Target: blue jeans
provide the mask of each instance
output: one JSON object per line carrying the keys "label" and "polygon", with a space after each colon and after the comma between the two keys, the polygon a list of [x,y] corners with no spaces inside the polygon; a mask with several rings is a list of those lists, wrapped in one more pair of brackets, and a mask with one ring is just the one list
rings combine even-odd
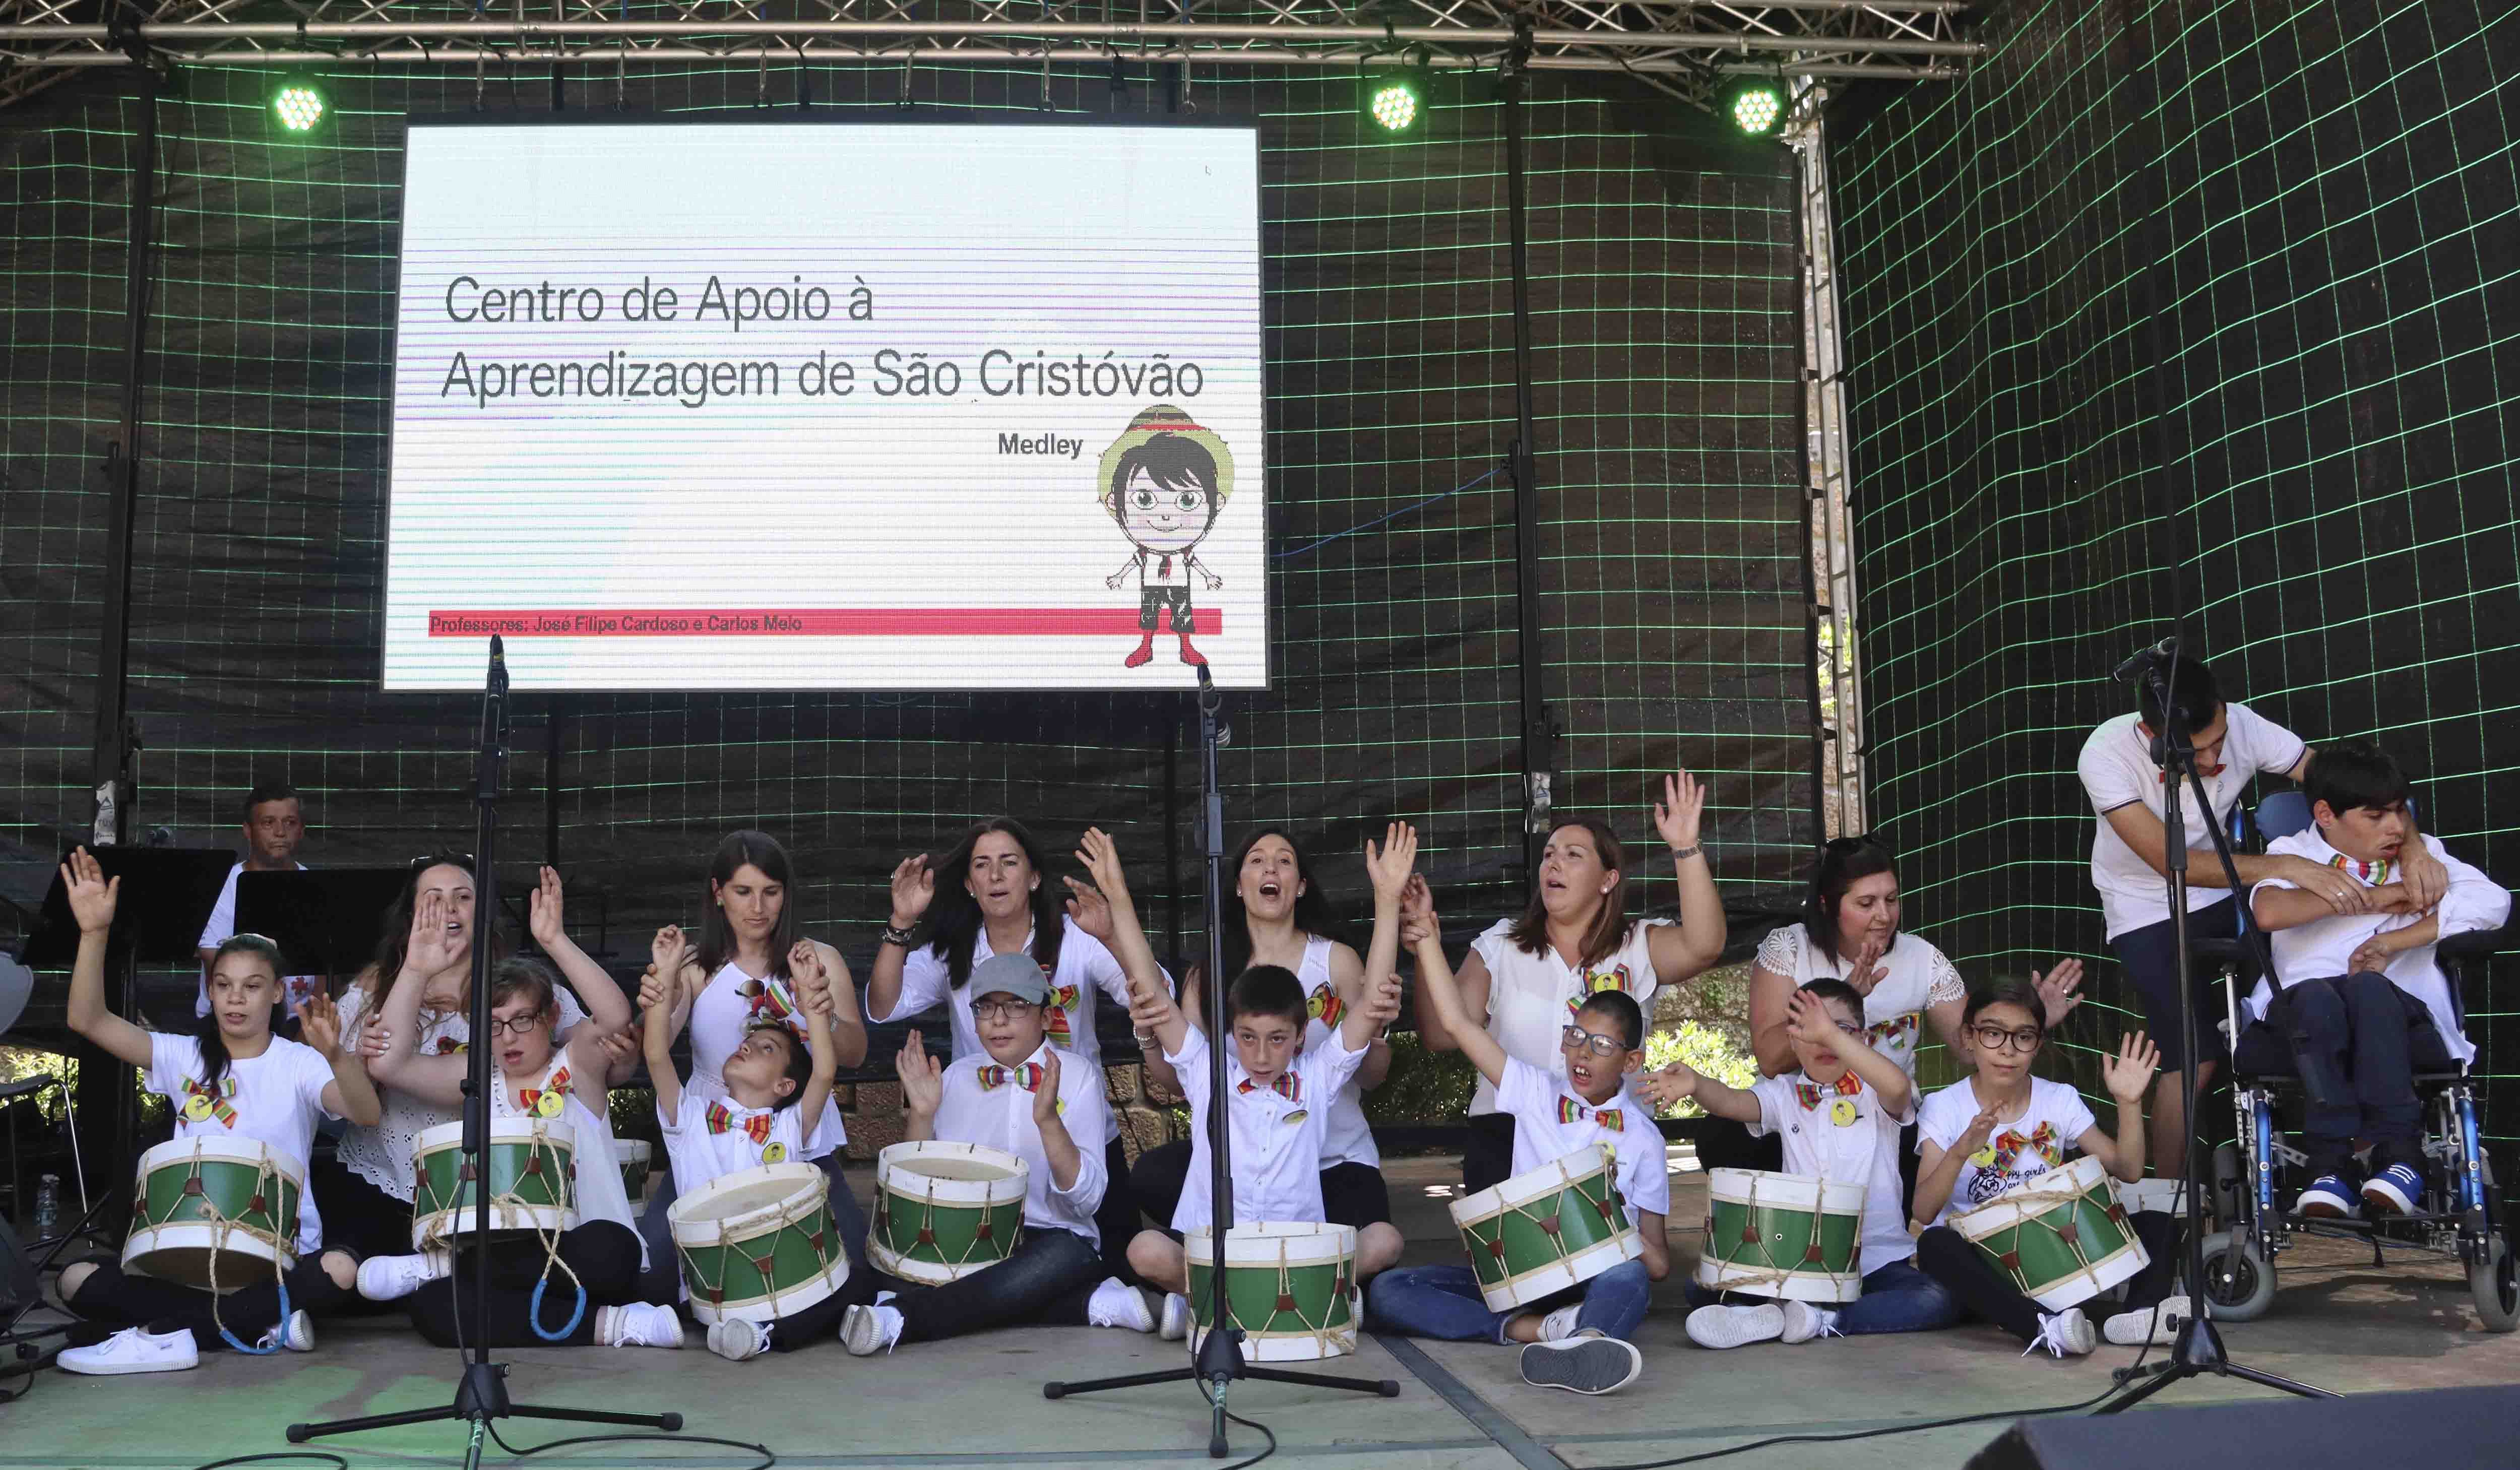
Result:
{"label": "blue jeans", "polygon": [[1626,1261],[1575,1287],[1501,1314],[1486,1307],[1474,1272],[1465,1264],[1389,1270],[1374,1278],[1367,1288],[1370,1322],[1382,1330],[1440,1340],[1505,1342],[1504,1329],[1511,1318],[1529,1313],[1544,1313],[1580,1299],[1577,1329],[1595,1329],[1612,1338],[1631,1338],[1645,1314],[1650,1282],[1642,1261]]}
{"label": "blue jeans", "polygon": [[[1862,1280],[1862,1294],[1857,1300],[1833,1306],[1812,1304],[1837,1313],[1836,1330],[1844,1335],[1887,1334],[1939,1329],[1956,1324],[1962,1316],[1962,1309],[1951,1292],[1909,1258],[1868,1272]],[[1687,1297],[1692,1307],[1711,1305],[1769,1305],[1769,1298],[1713,1292],[1691,1281],[1687,1285]]]}

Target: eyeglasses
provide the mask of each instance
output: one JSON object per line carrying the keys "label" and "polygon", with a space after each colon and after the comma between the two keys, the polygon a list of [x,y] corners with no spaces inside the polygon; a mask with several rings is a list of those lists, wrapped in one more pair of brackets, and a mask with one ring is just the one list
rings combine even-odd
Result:
{"label": "eyeglasses", "polygon": [[1569,1025],[1562,1030],[1562,1047],[1569,1050],[1590,1050],[1593,1055],[1606,1059],[1616,1056],[1629,1049],[1621,1038],[1589,1033],[1579,1026]]}
{"label": "eyeglasses", "polygon": [[410,871],[417,872],[438,865],[457,866],[470,870],[475,867],[474,855],[468,853],[439,852],[420,855],[411,859],[407,865]]}
{"label": "eyeglasses", "polygon": [[514,1034],[521,1037],[542,1021],[545,1012],[538,1010],[504,1019],[493,1016],[489,1022],[489,1031],[494,1038]]}
{"label": "eyeglasses", "polygon": [[982,1021],[1005,1020],[1019,1020],[1031,1015],[1041,1008],[1037,1002],[1025,1001],[1011,1001],[1003,1002],[975,1001],[969,1003],[974,1018]]}
{"label": "eyeglasses", "polygon": [[1979,1025],[1968,1028],[1975,1045],[1990,1051],[2019,1050],[2026,1053],[2036,1051],[2043,1039],[2043,1032],[2036,1028],[2012,1030],[1991,1025]]}

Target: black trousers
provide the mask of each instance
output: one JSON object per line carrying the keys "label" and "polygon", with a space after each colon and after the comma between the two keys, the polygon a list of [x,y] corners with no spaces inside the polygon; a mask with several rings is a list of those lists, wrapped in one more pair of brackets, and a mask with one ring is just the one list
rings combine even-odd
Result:
{"label": "black trousers", "polygon": [[944,1285],[930,1286],[907,1282],[872,1270],[853,1272],[848,1289],[771,1325],[770,1344],[775,1351],[792,1351],[832,1337],[851,1302],[871,1302],[879,1291],[895,1293],[889,1304],[904,1314],[900,1344],[941,1340],[999,1327],[1022,1325],[1087,1325],[1090,1299],[1107,1273],[1097,1246],[1071,1231],[1026,1226],[1022,1241],[1007,1260]]}
{"label": "black trousers", "polygon": [[[2026,1344],[2037,1341],[2047,1310],[2022,1292],[1972,1244],[1947,1225],[1928,1227],[1917,1239],[1917,1265],[1948,1290],[1970,1315],[1994,1323]],[[2167,1296],[2179,1267],[2182,1238],[2177,1219],[2166,1212],[2144,1211],[2131,1216],[2133,1229],[2147,1251],[2148,1265],[2128,1282],[2126,1303],[2108,1312],[2148,1311]]]}
{"label": "black trousers", "polygon": [[1462,1161],[1462,1186],[1464,1195],[1490,1188],[1511,1177],[1511,1166],[1516,1127],[1510,1113],[1494,1113],[1469,1117]]}
{"label": "black trousers", "polygon": [[[1144,1284],[1127,1264],[1127,1247],[1141,1227],[1141,1200],[1133,1188],[1133,1175],[1120,1139],[1115,1136],[1106,1143],[1104,1159],[1107,1182],[1104,1194],[1094,1218],[1101,1240],[1101,1254],[1105,1275],[1118,1277],[1130,1284]],[[1169,1224],[1169,1211],[1161,1219]]]}
{"label": "black trousers", "polygon": [[[599,1219],[562,1233],[557,1254],[569,1270],[547,1266],[545,1244],[537,1237],[504,1235],[484,1248],[459,1247],[452,1275],[428,1282],[410,1300],[410,1315],[423,1336],[434,1345],[509,1347],[593,1344],[598,1308],[635,1301],[640,1258],[640,1239],[629,1226]],[[487,1329],[474,1320],[474,1279],[480,1270],[488,1272]],[[533,1324],[557,1333],[577,1308],[577,1284],[584,1287],[587,1300],[575,1327],[559,1340],[541,1336]],[[536,1283],[545,1283],[539,1316],[532,1312]]]}
{"label": "black trousers", "polygon": [[[1359,1228],[1391,1222],[1387,1184],[1376,1168],[1362,1163],[1346,1162],[1324,1168],[1320,1174],[1326,1222]],[[1168,1229],[1184,1189],[1192,1154],[1192,1143],[1184,1139],[1145,1151],[1130,1174],[1130,1183],[1138,1204],[1149,1217]]]}
{"label": "black trousers", "polygon": [[414,1248],[412,1241],[413,1205],[409,1199],[392,1196],[336,1160],[324,1160],[310,1170],[309,1186],[314,1193],[328,1247],[346,1249],[359,1258],[411,1254]]}
{"label": "black trousers", "polygon": [[[248,1285],[217,1297],[206,1290],[124,1271],[117,1261],[109,1258],[90,1263],[96,1268],[64,1306],[84,1320],[109,1329],[142,1325],[155,1332],[190,1329],[200,1350],[214,1351],[228,1347],[220,1328],[248,1345],[280,1322],[280,1283],[270,1274],[267,1263]],[[289,1308],[322,1314],[349,1293],[335,1283],[317,1257],[298,1260],[285,1275]]]}

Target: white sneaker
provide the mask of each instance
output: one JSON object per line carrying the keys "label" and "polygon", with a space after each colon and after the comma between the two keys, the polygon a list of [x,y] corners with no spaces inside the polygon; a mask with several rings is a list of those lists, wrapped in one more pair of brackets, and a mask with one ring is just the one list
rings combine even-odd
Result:
{"label": "white sneaker", "polygon": [[199,1363],[198,1346],[189,1329],[155,1335],[144,1328],[134,1327],[118,1331],[102,1343],[83,1348],[64,1350],[55,1360],[64,1371],[92,1375],[117,1375],[174,1371],[196,1368]]}
{"label": "white sneaker", "polygon": [[2194,1314],[2189,1298],[2182,1294],[2165,1298],[2155,1309],[2121,1312],[2108,1317],[2102,1327],[2102,1336],[2109,1344],[2117,1346],[2136,1346],[2147,1343],[2166,1346],[2175,1343],[2178,1327]]}
{"label": "white sneaker", "polygon": [[1164,1298],[1158,1335],[1164,1341],[1178,1341],[1187,1338],[1192,1319],[1191,1305],[1187,1296],[1169,1292]]}
{"label": "white sneaker", "polygon": [[315,1344],[310,1314],[300,1308],[292,1312],[287,1320],[266,1331],[257,1342],[256,1347],[264,1353],[281,1348],[299,1353],[311,1353]]}
{"label": "white sneaker", "polygon": [[1573,1338],[1576,1334],[1580,1304],[1570,1304],[1546,1314],[1541,1320],[1538,1335],[1539,1342],[1554,1342]]}
{"label": "white sneaker", "polygon": [[382,1302],[397,1300],[413,1294],[429,1281],[451,1274],[451,1259],[442,1251],[409,1255],[371,1257],[359,1263],[356,1283],[359,1294],[368,1300]]}
{"label": "white sneaker", "polygon": [[1089,1325],[1117,1328],[1143,1333],[1153,1333],[1158,1326],[1155,1313],[1145,1293],[1114,1277],[1104,1279],[1095,1290],[1088,1304]]}
{"label": "white sneaker", "polygon": [[2056,1358],[2089,1355],[2095,1347],[2095,1335],[2088,1318],[2079,1308],[2070,1308],[2062,1312],[2043,1315],[2041,1334],[2025,1351],[2023,1356],[2029,1356],[2044,1348]]}
{"label": "white sneaker", "polygon": [[879,1304],[872,1306],[850,1306],[844,1314],[840,1335],[846,1350],[854,1356],[867,1357],[880,1351],[888,1351],[897,1345],[904,1323],[903,1315],[897,1308]]}
{"label": "white sneaker", "polygon": [[744,1318],[726,1318],[707,1326],[706,1345],[710,1351],[731,1361],[741,1361],[759,1355],[768,1349],[768,1333],[760,1324]]}
{"label": "white sneaker", "polygon": [[631,1304],[599,1309],[595,1335],[602,1345],[609,1347],[646,1347],[678,1351],[685,1343],[681,1320],[673,1308],[647,1304]]}
{"label": "white sneaker", "polygon": [[1728,1349],[1781,1338],[1785,1328],[1785,1313],[1776,1305],[1752,1307],[1716,1305],[1697,1309],[1688,1314],[1684,1327],[1691,1342],[1709,1349]]}
{"label": "white sneaker", "polygon": [[1784,1325],[1778,1339],[1786,1345],[1797,1345],[1821,1336],[1837,1335],[1837,1313],[1797,1300],[1789,1300],[1780,1304]]}
{"label": "white sneaker", "polygon": [[1608,1394],[1635,1380],[1642,1372],[1642,1355],[1632,1344],[1589,1331],[1583,1336],[1532,1343],[1521,1349],[1520,1373],[1526,1383],[1589,1395]]}

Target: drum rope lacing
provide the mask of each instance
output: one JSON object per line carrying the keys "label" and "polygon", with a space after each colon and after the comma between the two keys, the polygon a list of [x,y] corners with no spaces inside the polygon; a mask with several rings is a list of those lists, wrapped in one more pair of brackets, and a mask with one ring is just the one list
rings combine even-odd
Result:
{"label": "drum rope lacing", "polygon": [[[2026,1296],[2052,1293],[2059,1283],[2079,1278],[2091,1288],[2083,1297],[2094,1297],[2115,1283],[2099,1276],[2098,1269],[2133,1249],[2140,1259],[2145,1254],[2110,1185],[2106,1182],[2057,1199],[2048,1207],[2032,1214],[2025,1190],[2010,1191],[1979,1209],[2009,1205],[2022,1212],[2012,1224],[1994,1227],[1986,1240],[1962,1233],[1987,1254]],[[2076,1266],[2062,1276],[2044,1283],[2029,1282],[2023,1274],[2018,1247],[2018,1232],[2035,1225],[2064,1244],[2072,1254]],[[2092,1195],[2100,1194],[2108,1200],[2102,1212],[2122,1231],[2119,1241],[2100,1257],[2093,1258],[2085,1247],[2081,1225],[2085,1207],[2093,1203]],[[2008,1227],[2015,1235],[2015,1249],[2007,1253],[1994,1250],[1988,1240]],[[2064,1225],[2051,1225],[2049,1217],[2061,1213],[2067,1217]],[[1953,1221],[1956,1227],[1964,1224],[1966,1215]]]}
{"label": "drum rope lacing", "polygon": [[[875,1231],[887,1251],[906,1262],[909,1254],[894,1244],[889,1223],[896,1200],[911,1200],[921,1205],[918,1245],[935,1246],[934,1225],[936,1209],[977,1209],[983,1213],[981,1227],[964,1247],[960,1259],[941,1263],[959,1275],[973,1263],[973,1255],[985,1244],[997,1253],[979,1264],[982,1269],[1010,1258],[1020,1245],[1024,1227],[1020,1213],[1024,1200],[1020,1193],[1011,1200],[937,1200],[935,1190],[943,1182],[969,1183],[975,1180],[950,1180],[902,1165],[879,1178]],[[992,1216],[1009,1207],[1018,1212],[1015,1227],[1002,1250],[998,1250]],[[917,1193],[900,1186],[903,1174],[915,1175],[922,1182]],[[1010,1175],[1007,1179],[978,1181],[993,1185],[1022,1177]]]}
{"label": "drum rope lacing", "polygon": [[[1240,1320],[1238,1313],[1233,1324],[1249,1337],[1264,1335],[1276,1337],[1310,1336],[1318,1358],[1351,1355],[1355,1350],[1360,1304],[1355,1300],[1352,1252],[1330,1263],[1316,1261],[1289,1264],[1286,1251],[1295,1237],[1277,1238],[1276,1286],[1272,1311],[1258,1327]],[[1322,1320],[1316,1324],[1306,1316],[1293,1292],[1292,1271],[1297,1266],[1314,1270],[1327,1263],[1338,1268],[1331,1292],[1324,1305]],[[1209,1270],[1246,1270],[1258,1263],[1230,1261],[1230,1246],[1224,1262],[1211,1261]],[[1343,1298],[1349,1305],[1349,1321],[1344,1328],[1332,1328],[1330,1318]],[[1191,1296],[1194,1309],[1210,1308],[1214,1295],[1193,1285]],[[1282,1315],[1292,1315],[1304,1330],[1299,1333],[1283,1333],[1277,1323]],[[1318,1234],[1299,1237],[1309,1244],[1323,1238]],[[1200,1327],[1201,1333],[1212,1329],[1212,1323]],[[1233,1298],[1229,1287],[1228,1302],[1231,1311]]]}
{"label": "drum rope lacing", "polygon": [[[270,1347],[248,1346],[225,1325],[219,1310],[218,1265],[233,1232],[241,1232],[270,1248],[278,1299],[278,1324],[284,1330],[292,1314],[283,1258],[292,1255],[296,1222],[293,1213],[288,1221],[288,1233],[283,1235],[232,1218],[200,1185],[203,1156],[197,1146],[191,1156],[188,1195],[198,1199],[213,1229],[213,1242],[206,1261],[213,1323],[222,1339],[236,1352],[264,1357],[282,1350],[286,1330],[275,1335]],[[270,1216],[278,1221],[277,1203],[283,1198],[276,1185],[286,1180],[275,1155],[266,1154],[258,1161],[252,1201],[271,1200]]]}
{"label": "drum rope lacing", "polygon": [[[1845,1273],[1830,1270],[1822,1255],[1821,1226],[1827,1217],[1819,1200],[1763,1204],[1759,1194],[1763,1180],[1774,1177],[1762,1171],[1751,1172],[1748,1198],[1741,1204],[1746,1222],[1740,1236],[1741,1244],[1758,1248],[1757,1264],[1714,1256],[1716,1200],[1710,1193],[1705,1234],[1709,1261],[1719,1261],[1727,1274],[1719,1290],[1783,1298],[1787,1282],[1798,1276],[1807,1278],[1816,1271],[1836,1278],[1847,1276],[1861,1283],[1860,1258]],[[1785,1209],[1811,1216],[1811,1233],[1799,1262],[1778,1263],[1773,1246],[1783,1238],[1781,1232],[1767,1232],[1760,1224],[1763,1209]],[[1752,1272],[1745,1280],[1730,1276],[1733,1270]]]}
{"label": "drum rope lacing", "polygon": [[[1579,1251],[1569,1249],[1557,1222],[1565,1196],[1571,1193],[1590,1207],[1616,1240],[1626,1221],[1624,1203],[1618,1194],[1614,1177],[1615,1153],[1607,1144],[1596,1144],[1602,1162],[1595,1172],[1582,1177],[1566,1177],[1559,1190],[1504,1208],[1495,1215],[1458,1226],[1476,1268],[1480,1246],[1487,1248],[1493,1261],[1502,1263],[1503,1222],[1509,1216],[1528,1222],[1551,1244],[1552,1259],[1506,1273],[1494,1281],[1481,1280],[1482,1291],[1514,1287],[1538,1273],[1559,1270]],[[1597,1176],[1602,1180],[1602,1198],[1596,1198],[1582,1187],[1586,1180]],[[1475,1227],[1492,1224],[1497,1227],[1493,1241],[1475,1233]],[[1609,1241],[1596,1241],[1580,1249],[1595,1250]],[[1550,1212],[1545,1215],[1532,1213],[1544,1206]],[[1558,1160],[1561,1176],[1565,1176],[1564,1161]]]}
{"label": "drum rope lacing", "polygon": [[[546,1260],[529,1299],[528,1324],[541,1341],[563,1342],[581,1323],[589,1299],[580,1277],[557,1250],[565,1229],[530,1224],[513,1227],[530,1231],[544,1247]],[[528,1165],[518,1177],[543,1173],[556,1181],[562,1180],[563,1169],[574,1170],[574,1151],[564,1154],[538,1118],[533,1122]],[[451,1210],[429,1213],[441,1215],[415,1243],[424,1254],[437,1249],[451,1252],[461,1243],[450,1240],[458,1231],[452,1224],[477,1209],[468,1198],[459,1173],[457,1202]],[[546,1330],[541,1323],[541,1309],[554,1265],[569,1277],[576,1300],[566,1323],[555,1330]],[[549,1206],[525,1198],[512,1188],[490,1195],[493,1212],[511,1219],[531,1219],[531,1212]],[[573,1200],[573,1181],[565,1192]]]}
{"label": "drum rope lacing", "polygon": [[[810,1194],[800,1191],[794,1198],[780,1202],[772,1228],[742,1237],[745,1242],[766,1239],[775,1254],[777,1240],[789,1230],[817,1222],[816,1216],[828,1217],[828,1195],[821,1186]],[[725,1306],[725,1272],[722,1263],[718,1280],[710,1280],[678,1231],[674,1233],[674,1248],[682,1263],[685,1281],[696,1298],[705,1293],[716,1308]],[[816,1279],[831,1279],[836,1267],[841,1281],[846,1280],[847,1255],[842,1249],[829,1254]],[[785,1289],[778,1287],[765,1264],[768,1258],[745,1257],[747,1264],[754,1265],[773,1300]],[[726,1223],[720,1220],[718,1239],[702,1244],[740,1253],[742,1247],[727,1235]],[[734,1218],[747,1225],[753,1224],[757,1211]],[[832,1223],[831,1235],[836,1241],[836,1222]],[[822,1231],[807,1230],[809,1242]],[[817,1256],[826,1254],[818,1247]]]}

